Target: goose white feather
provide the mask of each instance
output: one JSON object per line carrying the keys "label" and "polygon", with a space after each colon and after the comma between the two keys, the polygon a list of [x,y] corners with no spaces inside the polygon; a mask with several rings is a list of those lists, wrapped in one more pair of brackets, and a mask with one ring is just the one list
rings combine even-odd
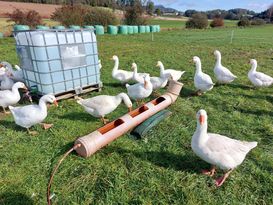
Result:
{"label": "goose white feather", "polygon": [[160,61],[157,62],[157,67],[161,68],[160,69],[160,77],[162,78],[167,77],[164,75],[168,75],[168,78],[170,74],[171,75],[173,80],[178,81],[182,76],[185,72],[186,71],[180,71],[172,69],[165,69],[163,63]]}
{"label": "goose white feather", "polygon": [[200,90],[202,92],[206,92],[212,89],[214,85],[210,76],[202,72],[201,65],[201,61],[199,57],[195,56],[192,58],[196,65],[196,70],[194,78],[194,84],[197,90]]}
{"label": "goose white feather", "polygon": [[126,106],[131,110],[132,106],[132,103],[130,99],[127,94],[123,93],[121,93],[115,96],[103,95],[102,95],[94,97],[87,99],[80,99],[76,102],[79,104],[84,108],[86,112],[87,112],[91,115],[98,118],[104,118],[104,116],[114,111],[120,104],[123,101]]}
{"label": "goose white feather", "polygon": [[224,84],[232,82],[233,80],[237,78],[230,70],[222,65],[221,60],[221,55],[220,51],[216,50],[215,49],[214,54],[216,57],[216,61],[214,69],[214,73],[216,78],[218,82]]}
{"label": "goose white feather", "polygon": [[117,80],[123,83],[125,83],[131,80],[133,76],[133,72],[129,71],[121,70],[119,68],[119,61],[118,57],[114,55],[112,58],[114,61],[115,62],[114,67],[112,71],[112,77]]}
{"label": "goose white feather", "polygon": [[56,106],[57,104],[56,98],[52,95],[47,94],[49,95],[44,95],[39,101],[39,105],[30,105],[19,107],[15,107],[9,106],[9,108],[14,118],[16,124],[27,129],[36,124],[42,123],[47,116],[47,103],[54,103]]}
{"label": "goose white feather", "polygon": [[0,91],[0,106],[3,107],[3,108],[5,112],[5,108],[11,105],[13,105],[19,102],[20,98],[20,94],[18,90],[18,89],[22,88],[23,89],[27,89],[24,83],[18,82],[12,86],[12,90],[6,90]]}
{"label": "goose white feather", "polygon": [[[169,77],[170,77],[170,74],[167,74],[162,77],[150,77],[150,82],[152,83],[153,89],[154,90],[156,90],[160,88],[164,88],[167,85]],[[139,75],[139,73],[137,73],[137,64],[135,63],[132,64],[133,72],[133,80],[139,83],[144,83],[144,78]]]}
{"label": "goose white feather", "polygon": [[[252,149],[257,146],[257,142],[251,142],[243,141],[232,139],[222,135],[207,132],[208,125],[207,120],[207,114],[205,110],[199,110],[196,115],[197,119],[197,128],[192,138],[191,145],[192,149],[196,155],[208,163],[209,163],[224,170],[232,170],[241,164],[244,160],[248,152]],[[228,176],[226,174],[224,179],[223,177],[220,181],[218,180],[216,185],[220,186]]]}
{"label": "goose white feather", "polygon": [[144,82],[142,83],[137,83],[133,85],[126,84],[127,92],[131,99],[137,100],[141,100],[145,98],[150,96],[153,90],[153,85],[151,83],[149,74],[144,77]]}
{"label": "goose white feather", "polygon": [[259,87],[268,87],[272,85],[273,83],[273,79],[272,77],[261,72],[258,72],[256,71],[257,67],[257,61],[255,59],[251,59],[250,62],[250,63],[252,66],[251,70],[248,73],[248,77],[250,81],[251,81],[254,86]]}

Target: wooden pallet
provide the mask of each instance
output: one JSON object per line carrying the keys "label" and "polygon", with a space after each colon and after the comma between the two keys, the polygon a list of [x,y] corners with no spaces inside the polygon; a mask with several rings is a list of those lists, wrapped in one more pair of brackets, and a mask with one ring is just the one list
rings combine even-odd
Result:
{"label": "wooden pallet", "polygon": [[102,85],[96,84],[98,85],[87,86],[83,88],[79,89],[81,90],[77,89],[57,94],[55,96],[57,100],[61,100],[71,98],[77,96],[81,94],[83,94],[94,91],[101,91]]}

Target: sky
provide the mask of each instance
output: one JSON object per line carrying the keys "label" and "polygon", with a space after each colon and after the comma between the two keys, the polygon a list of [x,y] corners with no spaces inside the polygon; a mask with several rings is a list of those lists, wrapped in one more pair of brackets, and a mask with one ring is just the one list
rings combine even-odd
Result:
{"label": "sky", "polygon": [[180,11],[184,11],[189,9],[193,9],[201,11],[203,11],[215,9],[221,9],[228,10],[234,8],[243,8],[256,11],[256,12],[260,12],[266,10],[269,6],[273,4],[273,0],[152,0],[155,4],[156,5],[162,5],[166,7],[170,7],[176,9]]}

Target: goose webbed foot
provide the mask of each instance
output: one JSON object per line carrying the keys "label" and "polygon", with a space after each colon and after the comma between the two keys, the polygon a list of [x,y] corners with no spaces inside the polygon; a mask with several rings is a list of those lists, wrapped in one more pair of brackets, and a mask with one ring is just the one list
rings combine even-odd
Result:
{"label": "goose webbed foot", "polygon": [[101,119],[104,125],[108,123],[109,121],[110,120],[103,117]]}
{"label": "goose webbed foot", "polygon": [[219,178],[215,180],[215,185],[218,187],[222,186],[225,181],[233,170],[232,169],[230,170],[224,174],[224,175]]}
{"label": "goose webbed foot", "polygon": [[45,129],[46,130],[52,127],[54,125],[52,124],[41,123],[41,124],[44,130]]}
{"label": "goose webbed foot", "polygon": [[216,174],[216,167],[214,166],[212,166],[210,170],[202,170],[202,174],[209,176],[212,176],[210,177],[214,176],[215,172]]}
{"label": "goose webbed foot", "polygon": [[36,131],[30,131],[29,127],[28,129],[27,127],[28,134],[32,135],[33,136],[38,135],[38,132]]}

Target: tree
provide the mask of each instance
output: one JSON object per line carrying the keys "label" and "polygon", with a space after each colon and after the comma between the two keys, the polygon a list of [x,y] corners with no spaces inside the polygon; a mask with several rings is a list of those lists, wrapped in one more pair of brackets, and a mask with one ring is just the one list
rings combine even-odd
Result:
{"label": "tree", "polygon": [[250,26],[250,22],[248,18],[244,17],[242,18],[241,19],[238,23],[237,25],[240,27],[245,27]]}
{"label": "tree", "polygon": [[154,2],[153,2],[149,0],[147,3],[146,10],[149,15],[152,15],[154,10]]}
{"label": "tree", "polygon": [[194,10],[186,10],[184,14],[184,16],[188,17],[192,17],[192,15],[198,13],[198,11]]}
{"label": "tree", "polygon": [[161,10],[158,8],[155,10],[155,12],[157,16],[161,16],[162,14]]}
{"label": "tree", "polygon": [[202,29],[207,28],[208,24],[208,19],[206,14],[202,13],[195,13],[197,14],[193,14],[191,18],[186,22],[186,28],[191,28]]}
{"label": "tree", "polygon": [[135,0],[131,6],[127,6],[125,9],[125,23],[129,25],[137,25],[146,24],[146,20],[143,16],[143,11],[144,13],[142,2],[141,0]]}

